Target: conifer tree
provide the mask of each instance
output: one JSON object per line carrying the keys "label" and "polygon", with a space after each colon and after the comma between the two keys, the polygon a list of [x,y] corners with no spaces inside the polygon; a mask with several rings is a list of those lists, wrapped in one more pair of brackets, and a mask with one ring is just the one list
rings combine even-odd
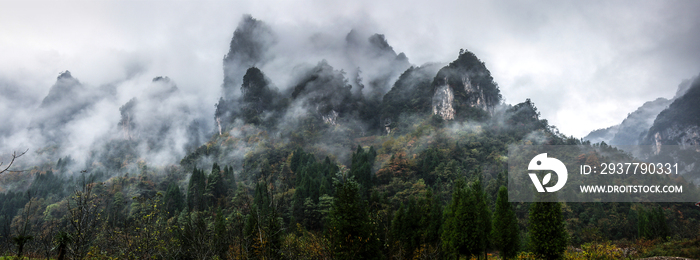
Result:
{"label": "conifer tree", "polygon": [[360,185],[361,194],[364,198],[368,198],[369,193],[373,185],[372,169],[376,156],[376,152],[372,146],[366,152],[362,147],[358,145],[356,152],[352,156],[351,166],[350,171],[350,176],[354,177]]}
{"label": "conifer tree", "polygon": [[529,242],[535,253],[546,259],[561,259],[568,243],[568,235],[562,218],[560,202],[535,202],[530,206],[529,221]]}
{"label": "conifer tree", "polygon": [[443,248],[449,257],[458,259],[460,255],[481,257],[485,253],[488,246],[488,239],[491,227],[490,213],[481,184],[480,180],[475,181],[469,188],[463,179],[459,179],[454,186],[452,200],[445,211],[445,218],[444,231],[442,234]]}
{"label": "conifer tree", "polygon": [[178,186],[175,182],[171,182],[168,187],[165,194],[164,198],[165,206],[169,216],[172,216],[183,209],[184,205],[184,201],[182,193]]}
{"label": "conifer tree", "polygon": [[354,180],[350,179],[341,184],[337,184],[336,193],[330,213],[329,218],[329,235],[333,251],[336,259],[375,259],[379,258],[378,243],[377,235],[373,233],[374,229],[369,217],[366,207],[360,197],[359,190],[359,186]]}
{"label": "conifer tree", "polygon": [[508,192],[506,186],[500,186],[496,202],[496,207],[493,218],[493,226],[491,235],[492,241],[496,249],[498,249],[502,256],[507,259],[515,257],[519,248],[519,230],[516,216],[508,200]]}
{"label": "conifer tree", "polygon": [[280,259],[280,250],[282,242],[281,227],[278,211],[268,188],[267,183],[263,181],[257,184],[255,190],[254,203],[245,225],[244,231],[245,237],[248,241],[252,241],[249,251],[259,258],[270,259]]}
{"label": "conifer tree", "polygon": [[228,189],[223,175],[220,170],[219,164],[214,163],[211,173],[209,176],[206,187],[206,195],[209,205],[214,205],[218,199],[222,198],[228,195]]}
{"label": "conifer tree", "polygon": [[443,221],[443,211],[442,206],[438,197],[433,194],[432,189],[429,188],[426,192],[425,199],[427,204],[425,209],[429,211],[424,217],[422,226],[425,226],[424,242],[430,244],[437,245],[440,241],[440,236],[441,228]]}
{"label": "conifer tree", "polygon": [[187,200],[188,207],[190,211],[203,210],[205,206],[204,203],[204,195],[206,186],[204,172],[200,170],[195,167],[192,174],[188,185]]}

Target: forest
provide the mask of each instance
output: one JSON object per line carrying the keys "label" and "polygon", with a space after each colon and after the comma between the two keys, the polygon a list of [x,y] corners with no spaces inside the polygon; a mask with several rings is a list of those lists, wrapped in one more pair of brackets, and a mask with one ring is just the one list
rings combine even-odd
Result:
{"label": "forest", "polygon": [[[284,136],[272,136],[262,128],[245,125],[215,136],[176,165],[159,168],[140,160],[136,171],[114,176],[98,171],[74,171],[74,160],[67,157],[21,172],[5,172],[1,183],[15,187],[0,194],[0,243],[3,255],[53,259],[453,259],[467,258],[492,259],[606,259],[635,258],[660,254],[695,257],[699,254],[700,209],[689,203],[508,203],[505,157],[507,144],[540,142],[593,147],[606,146],[564,136],[538,117],[536,108],[529,100],[497,113],[502,120],[486,120],[474,125],[449,123],[436,116],[424,116],[405,129],[388,134],[344,140],[342,135],[335,143],[352,143],[341,147],[310,146],[311,140],[337,131],[333,126],[312,120],[295,131],[303,136],[283,142]],[[241,143],[250,144],[243,162],[224,164],[230,149],[241,147]],[[347,157],[334,156],[335,149],[348,149]]]}

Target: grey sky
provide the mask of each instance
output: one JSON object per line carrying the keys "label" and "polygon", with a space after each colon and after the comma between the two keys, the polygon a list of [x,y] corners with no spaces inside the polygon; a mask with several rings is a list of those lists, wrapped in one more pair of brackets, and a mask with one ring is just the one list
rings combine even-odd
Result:
{"label": "grey sky", "polygon": [[[191,98],[189,102],[213,116],[214,105],[221,94],[220,86],[223,80],[222,61],[234,30],[242,15],[246,13],[269,24],[283,35],[319,33],[343,36],[353,27],[384,34],[396,52],[404,52],[412,64],[420,65],[426,62],[449,62],[457,58],[460,47],[474,52],[491,71],[507,103],[515,104],[531,97],[544,117],[566,134],[581,137],[592,130],[620,123],[628,114],[645,102],[661,97],[672,98],[680,81],[700,73],[700,1],[380,1],[248,1],[4,1],[0,1],[0,110],[0,118],[5,123],[27,124],[26,118],[46,94],[60,72],[68,70],[83,83],[93,87],[126,80],[147,81],[156,76],[168,76]],[[131,97],[124,94],[116,104],[123,104]],[[122,84],[129,88],[138,91],[138,84]],[[11,86],[22,87],[12,93]]]}

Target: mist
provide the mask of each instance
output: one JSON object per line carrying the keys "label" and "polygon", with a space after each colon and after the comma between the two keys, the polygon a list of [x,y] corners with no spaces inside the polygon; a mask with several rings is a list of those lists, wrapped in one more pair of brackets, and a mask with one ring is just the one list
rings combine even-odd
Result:
{"label": "mist", "polygon": [[[2,21],[12,25],[0,42],[7,55],[0,66],[0,120],[7,123],[0,126],[0,144],[5,154],[15,150],[30,150],[23,163],[28,164],[72,156],[82,168],[104,166],[105,146],[121,147],[138,159],[159,165],[173,164],[218,133],[217,106],[222,100],[231,107],[241,107],[243,77],[249,67],[257,67],[268,80],[269,87],[288,107],[261,113],[261,120],[277,119],[278,129],[264,129],[283,138],[288,138],[281,129],[298,123],[298,119],[311,115],[336,123],[334,127],[367,135],[383,131],[381,123],[345,111],[376,106],[409,66],[421,67],[428,62],[446,63],[452,61],[461,47],[474,51],[492,72],[507,102],[516,103],[530,97],[537,103],[542,116],[568,134],[581,135],[591,130],[620,122],[632,108],[661,96],[671,98],[678,81],[696,74],[700,68],[692,61],[696,39],[697,19],[687,13],[692,4],[642,4],[630,10],[627,3],[605,4],[595,2],[585,6],[573,3],[522,5],[518,11],[499,4],[467,3],[438,5],[453,8],[386,3],[346,3],[341,7],[314,5],[308,8],[260,3],[184,3],[178,6],[154,2],[135,3],[131,8],[115,2],[77,3],[47,3],[40,9],[18,3],[5,4]],[[655,31],[668,31],[661,40],[639,30],[634,17],[654,16],[666,22],[643,27]],[[340,79],[330,81],[339,91],[328,93],[312,91],[320,82],[316,76]],[[311,100],[330,100],[327,107],[308,106]],[[290,97],[297,87],[308,93],[299,98]],[[600,24],[610,24],[618,33],[600,29]],[[641,42],[633,48],[622,48],[625,42]],[[239,38],[251,41],[236,41],[236,34],[256,36]],[[229,131],[240,123],[226,122]],[[651,50],[663,50],[651,55],[640,55]],[[132,100],[133,108],[121,110]],[[673,24],[687,25],[667,30]],[[567,74],[553,68],[566,68]],[[170,82],[153,81],[160,77]],[[591,109],[580,111],[583,104]]]}

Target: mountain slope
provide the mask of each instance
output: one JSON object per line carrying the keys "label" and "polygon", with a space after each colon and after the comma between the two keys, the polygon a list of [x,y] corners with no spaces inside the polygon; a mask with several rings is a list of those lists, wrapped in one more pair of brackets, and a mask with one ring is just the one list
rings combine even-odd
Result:
{"label": "mountain slope", "polygon": [[675,100],[684,95],[691,85],[692,79],[683,81],[678,87],[675,95],[672,99],[658,98],[655,100],[646,102],[641,106],[627,116],[620,124],[606,128],[593,131],[583,138],[594,143],[603,142],[613,145],[638,145],[639,141],[652,125],[657,116],[661,111],[665,109]]}

